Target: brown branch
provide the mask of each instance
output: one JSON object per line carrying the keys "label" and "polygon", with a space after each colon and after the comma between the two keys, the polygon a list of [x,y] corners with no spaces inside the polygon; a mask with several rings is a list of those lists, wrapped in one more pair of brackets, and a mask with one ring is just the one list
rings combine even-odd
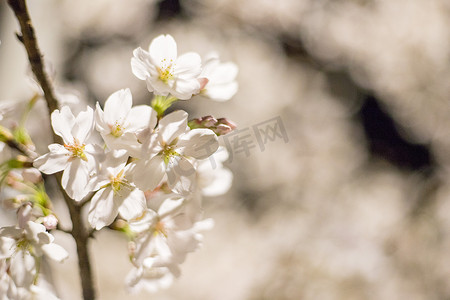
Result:
{"label": "brown branch", "polygon": [[[14,12],[19,22],[22,31],[21,35],[17,35],[19,39],[25,47],[32,70],[44,93],[44,97],[47,102],[49,117],[53,111],[58,108],[58,103],[54,95],[53,88],[48,76],[45,71],[43,58],[40,52],[25,0],[8,0],[8,3]],[[86,300],[91,300],[95,299],[95,293],[88,249],[88,242],[90,233],[85,226],[81,217],[81,212],[82,206],[77,204],[74,200],[70,198],[61,186],[61,181],[62,173],[60,172],[54,175],[68,207],[72,224],[72,229],[71,234],[76,241],[80,277],[83,291],[83,298]],[[53,139],[55,143],[62,143],[62,139],[53,132]]]}
{"label": "brown branch", "polygon": [[19,22],[22,33],[17,35],[20,41],[24,44],[32,70],[43,90],[47,105],[50,113],[58,108],[58,103],[54,95],[53,88],[50,80],[45,71],[42,54],[40,52],[38,45],[25,0],[8,0],[8,3],[14,12]]}
{"label": "brown branch", "polygon": [[[91,233],[87,227],[85,226],[81,217],[81,211],[82,207],[69,197],[62,187],[61,189],[64,199],[68,207],[71,220],[73,225],[72,226],[71,234],[75,240],[77,249],[79,272],[80,275],[83,293],[83,299],[87,300],[91,300],[95,299],[95,291],[94,289],[92,272],[88,250],[88,244]],[[62,176],[62,171],[54,175],[59,185],[60,185]]]}

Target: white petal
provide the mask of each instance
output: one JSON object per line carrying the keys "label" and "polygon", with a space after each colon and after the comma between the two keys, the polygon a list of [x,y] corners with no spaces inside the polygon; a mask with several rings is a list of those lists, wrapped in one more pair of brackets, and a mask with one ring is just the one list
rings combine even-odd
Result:
{"label": "white petal", "polygon": [[142,148],[142,144],[139,143],[135,134],[130,132],[126,132],[126,133],[119,137],[115,137],[111,135],[102,134],[103,139],[110,150],[124,150],[128,151],[127,156],[137,157],[141,157]]}
{"label": "white petal", "polygon": [[143,215],[138,218],[134,220],[129,221],[129,225],[131,230],[137,233],[140,233],[145,231],[149,229],[156,221],[158,217],[157,213],[154,211],[150,209],[146,209],[143,213]]}
{"label": "white petal", "polygon": [[175,231],[171,238],[169,245],[172,251],[174,256],[172,260],[178,263],[184,263],[187,253],[195,251],[199,247],[200,241],[196,237],[196,233],[192,230],[187,230],[185,231]]}
{"label": "white petal", "polygon": [[162,234],[157,234],[153,239],[156,252],[160,255],[162,259],[167,259],[171,257],[172,256],[172,252],[170,248],[167,244],[166,239]]}
{"label": "white petal", "polygon": [[191,193],[195,190],[196,182],[196,174],[194,166],[185,158],[182,156],[178,156],[170,159],[169,163],[167,167],[167,182],[172,191],[185,196]]}
{"label": "white petal", "polygon": [[187,132],[187,122],[188,114],[184,111],[178,110],[167,115],[161,119],[158,126],[159,130],[159,134],[163,142],[169,144],[176,138],[183,133]]}
{"label": "white petal", "polygon": [[183,147],[183,151],[184,155],[193,157],[199,159],[204,159],[208,157],[216,152],[219,146],[218,139],[215,133],[208,129],[193,129],[179,138],[177,145],[179,147]]}
{"label": "white petal", "polygon": [[99,230],[105,226],[110,225],[114,220],[118,213],[118,209],[119,205],[114,200],[114,194],[111,188],[109,187],[98,191],[92,198],[88,214],[88,220],[91,226],[97,230]]}
{"label": "white petal", "polygon": [[153,94],[166,96],[172,91],[170,86],[166,83],[163,81],[159,79],[159,75],[154,76],[156,77],[151,77],[147,78],[146,82],[148,90],[153,92],[155,93]]}
{"label": "white petal", "polygon": [[154,63],[160,66],[164,59],[167,64],[172,62],[175,63],[177,56],[177,46],[175,41],[171,35],[161,35],[152,40],[149,48],[149,52]]}
{"label": "white petal", "polygon": [[42,249],[47,256],[53,260],[59,262],[61,262],[67,258],[68,258],[68,252],[61,246],[53,243],[51,244],[47,244],[42,246]]}
{"label": "white petal", "polygon": [[229,190],[232,184],[233,177],[233,173],[229,170],[224,168],[220,168],[215,170],[214,171],[214,176],[209,178],[210,180],[207,185],[202,186],[202,194],[205,196],[216,196],[224,194]]}
{"label": "white petal", "polygon": [[90,171],[86,163],[78,158],[74,158],[67,166],[63,173],[61,183],[64,189],[70,197],[76,201],[81,201],[83,197],[89,193],[90,189],[88,186],[90,179],[89,175]]}
{"label": "white petal", "polygon": [[181,197],[174,196],[174,197],[167,198],[161,205],[158,210],[158,215],[162,218],[164,218],[169,215],[174,214],[179,210],[181,209],[184,203],[185,198]]}
{"label": "white petal", "polygon": [[143,191],[152,190],[156,188],[161,182],[165,174],[165,164],[163,158],[159,155],[157,155],[148,161],[139,161],[134,169],[133,181],[137,187]]}
{"label": "white petal", "polygon": [[191,96],[200,92],[200,83],[196,78],[190,79],[178,78],[174,83],[171,90],[170,89],[170,93],[176,97],[181,100],[187,100],[193,97]]}
{"label": "white petal", "polygon": [[20,250],[11,258],[10,270],[10,274],[16,286],[21,287],[29,287],[32,283],[34,279],[36,272],[36,266],[34,257],[27,252]]}
{"label": "white petal", "polygon": [[92,108],[88,106],[87,107],[86,111],[83,111],[78,114],[76,118],[76,122],[73,128],[72,129],[72,135],[78,139],[80,143],[85,143],[85,142],[90,135],[93,129],[94,123],[94,113]]}
{"label": "white petal", "polygon": [[[5,259],[11,257],[14,253],[16,244],[16,240],[12,238],[8,237],[1,236],[0,239],[0,259]],[[20,232],[22,232],[22,230],[18,229]]]}
{"label": "white petal", "polygon": [[144,193],[140,190],[136,188],[129,194],[127,198],[125,198],[122,204],[119,208],[119,213],[126,221],[142,216],[146,208],[146,201]]}
{"label": "white petal", "polygon": [[238,85],[237,82],[230,82],[232,83],[222,84],[208,85],[206,86],[204,94],[210,98],[211,99],[217,101],[226,101],[232,98],[236,93],[238,89]]}
{"label": "white petal", "polygon": [[96,130],[101,133],[108,134],[110,133],[110,129],[108,125],[105,120],[104,113],[98,102],[96,104],[95,116],[95,120]]}
{"label": "white petal", "polygon": [[207,78],[210,80],[209,83],[214,84],[230,83],[230,82],[234,81],[238,73],[238,69],[237,65],[231,62],[226,62],[228,63],[222,63],[216,66],[215,68]]}
{"label": "white petal", "polygon": [[65,143],[73,143],[73,137],[71,132],[73,127],[75,123],[75,118],[68,106],[64,106],[61,110],[56,110],[52,112],[51,117],[52,126],[55,133],[56,134],[62,137]]}
{"label": "white petal", "polygon": [[131,62],[132,73],[139,79],[144,80],[149,77],[151,76],[150,71],[151,67],[156,73],[156,71],[155,67],[150,65],[149,61],[150,57],[149,53],[145,51],[139,47],[139,48],[135,49],[133,52],[134,57],[132,57]]}
{"label": "white petal", "polygon": [[213,157],[219,162],[222,163],[229,159],[229,154],[227,148],[223,146],[219,146],[218,150],[214,153]]}
{"label": "white petal", "polygon": [[48,146],[50,152],[44,155],[39,157],[33,162],[33,166],[37,168],[42,172],[46,174],[52,174],[60,171],[66,168],[69,162],[69,151],[61,145],[57,144],[52,144]]}
{"label": "white petal", "polygon": [[[25,229],[24,227],[25,231],[27,240],[32,241],[36,242],[34,243],[39,243],[40,238],[39,235],[41,233],[46,233],[46,227],[41,224],[36,223],[32,221],[28,221],[26,224]],[[49,242],[51,238],[49,238],[48,237],[47,242]]]}
{"label": "white petal", "polygon": [[197,53],[193,52],[189,52],[182,55],[177,59],[176,64],[174,71],[174,76],[181,77],[185,79],[192,79],[196,78],[200,75],[201,71],[201,57]]}
{"label": "white petal", "polygon": [[39,233],[38,234],[38,243],[42,245],[47,244],[49,244],[53,242],[54,240],[54,236],[47,232],[41,232]]}
{"label": "white petal", "polygon": [[131,132],[137,132],[138,130],[142,130],[148,127],[152,130],[155,128],[157,121],[157,113],[153,109],[153,108],[147,105],[140,105],[132,108],[128,116],[127,121],[125,125],[126,131]]}
{"label": "white petal", "polygon": [[132,95],[129,89],[123,89],[116,92],[109,96],[105,103],[104,108],[104,112],[105,122],[110,125],[114,125],[116,123],[122,125],[126,119],[129,112],[130,112],[132,105]]}
{"label": "white petal", "polygon": [[23,229],[21,228],[16,227],[12,226],[6,226],[8,227],[4,227],[0,228],[0,237],[4,237],[14,239],[19,239],[23,232]]}

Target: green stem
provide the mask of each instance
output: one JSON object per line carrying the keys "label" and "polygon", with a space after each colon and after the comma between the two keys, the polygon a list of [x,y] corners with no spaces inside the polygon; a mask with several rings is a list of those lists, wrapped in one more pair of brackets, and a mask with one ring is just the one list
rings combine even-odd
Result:
{"label": "green stem", "polygon": [[162,115],[163,117],[165,111],[174,103],[178,100],[176,97],[171,96],[167,96],[155,95],[152,101],[151,100],[151,105],[158,115],[158,119],[162,118]]}

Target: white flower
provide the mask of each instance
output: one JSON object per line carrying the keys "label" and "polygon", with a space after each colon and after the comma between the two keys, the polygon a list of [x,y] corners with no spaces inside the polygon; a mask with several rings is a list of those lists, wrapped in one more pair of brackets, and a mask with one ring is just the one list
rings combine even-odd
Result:
{"label": "white flower", "polygon": [[219,147],[217,151],[210,157],[207,159],[197,161],[197,179],[198,185],[201,191],[204,196],[216,196],[221,195],[227,192],[230,188],[232,184],[233,176],[232,172],[228,169],[223,166],[223,162],[228,159],[228,153],[225,147]]}
{"label": "white flower", "polygon": [[111,224],[119,213],[124,219],[128,220],[142,216],[146,208],[146,202],[144,193],[133,185],[129,179],[130,174],[132,171],[133,164],[126,165],[128,156],[125,151],[121,151],[121,153],[115,156],[111,153],[102,165],[101,174],[99,174],[94,190],[98,190],[92,198],[90,205],[88,216],[88,220],[92,227],[98,230],[105,226]]}
{"label": "white flower", "polygon": [[138,267],[134,267],[127,276],[126,283],[131,293],[136,293],[143,289],[152,293],[159,291],[157,290],[168,288],[173,282],[175,277],[178,277],[180,273],[179,268],[177,264],[164,264],[158,263],[158,258],[149,257],[144,260],[142,265]]}
{"label": "white flower", "polygon": [[52,126],[56,134],[63,138],[64,145],[56,144],[52,144],[48,146],[50,152],[38,158],[34,162],[34,166],[42,172],[46,174],[52,174],[63,170],[61,184],[69,196],[75,200],[80,201],[91,189],[88,185],[91,173],[95,169],[97,164],[103,157],[103,151],[100,146],[91,144],[87,141],[93,129],[94,121],[93,111],[89,106],[85,112],[81,112],[75,118],[69,107],[65,106],[60,110],[55,110],[51,116]]}
{"label": "white flower", "polygon": [[126,279],[126,283],[131,293],[136,293],[142,290],[146,290],[147,292],[154,293],[161,289],[165,289],[172,285],[174,279],[180,275],[180,271],[178,265],[173,263],[167,264],[163,264],[159,263],[157,258],[151,257],[147,257],[141,266],[132,268]]}
{"label": "white flower", "polygon": [[131,60],[132,71],[135,76],[142,80],[146,81],[148,90],[158,95],[167,96],[169,93],[178,98],[184,100],[190,99],[193,94],[197,94],[200,88],[200,84],[197,79],[201,71],[201,57],[196,53],[190,52],[177,57],[177,46],[175,41],[171,35],[160,35],[151,42],[148,52],[140,48],[135,49],[133,53],[134,57]]}
{"label": "white flower", "polygon": [[137,142],[136,133],[148,127],[152,129],[156,126],[156,112],[149,106],[143,105],[132,107],[132,96],[129,89],[123,89],[112,94],[106,101],[103,111],[98,102],[97,104],[95,114],[96,128],[100,133],[109,149],[125,149],[129,151],[130,156],[137,157],[140,151],[141,144]]}
{"label": "white flower", "polygon": [[[28,221],[23,228],[13,226],[0,228],[0,260],[4,265],[5,261],[9,264],[7,270],[8,274],[13,281],[16,287],[23,287],[27,288],[31,286],[35,278],[37,272],[36,267],[36,258],[40,257],[44,255],[56,261],[60,262],[68,257],[67,251],[59,245],[53,243],[54,237],[48,233],[43,225]],[[4,274],[0,274],[1,278]]]}
{"label": "white flower", "polygon": [[151,199],[152,202],[162,202],[156,210],[148,209],[145,215],[138,220],[134,220],[130,221],[130,229],[139,234],[135,240],[136,246],[132,257],[132,261],[135,266],[141,266],[148,257],[158,257],[157,264],[180,263],[184,262],[187,253],[195,251],[198,247],[203,237],[198,232],[210,228],[212,224],[210,219],[201,221],[197,221],[201,212],[197,209],[191,209],[191,204],[196,208],[197,203],[174,194],[168,194],[156,199]]}
{"label": "white flower", "polygon": [[143,158],[148,156],[149,160],[142,159],[136,163],[133,179],[136,185],[143,190],[153,190],[163,179],[166,174],[169,187],[175,192],[186,195],[194,190],[196,177],[195,168],[188,158],[203,159],[207,158],[217,150],[218,146],[218,140],[214,132],[208,129],[196,129],[190,130],[187,124],[187,120],[188,114],[183,111],[175,111],[161,119],[155,132],[151,133],[144,144],[143,149],[148,152],[142,155]]}
{"label": "white flower", "polygon": [[206,59],[201,73],[199,79],[201,86],[201,94],[204,95],[213,100],[220,101],[226,101],[232,98],[236,93],[238,89],[238,83],[236,82],[236,78],[238,71],[238,67],[232,62],[221,63],[217,54],[215,53],[210,53]]}

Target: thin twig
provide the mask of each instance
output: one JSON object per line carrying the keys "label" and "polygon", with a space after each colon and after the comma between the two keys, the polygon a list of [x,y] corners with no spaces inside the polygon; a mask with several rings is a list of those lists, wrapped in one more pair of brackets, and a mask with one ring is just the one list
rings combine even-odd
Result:
{"label": "thin twig", "polygon": [[32,70],[43,90],[50,113],[51,112],[58,108],[58,103],[54,95],[53,88],[51,83],[45,71],[43,59],[38,46],[34,29],[32,25],[25,0],[8,0],[8,4],[13,10],[19,22],[22,31],[21,35],[18,35],[19,39],[25,46],[31,66]]}
{"label": "thin twig", "polygon": [[37,156],[37,154],[29,149],[24,145],[19,143],[14,140],[11,139],[11,140],[6,141],[6,143],[9,147],[18,151],[24,155],[32,160],[34,160]]}
{"label": "thin twig", "polygon": [[[54,95],[53,88],[48,76],[45,71],[43,59],[40,52],[25,0],[8,0],[8,3],[14,12],[19,22],[22,33],[18,37],[25,47],[32,70],[44,93],[44,97],[47,103],[49,115],[58,108],[58,103]],[[76,242],[78,258],[79,268],[83,292],[83,298],[86,300],[91,300],[95,299],[95,292],[93,284],[93,279],[88,250],[89,231],[84,225],[81,215],[81,206],[76,204],[67,194],[61,186],[61,181],[62,173],[60,172],[54,175],[68,207],[72,223],[72,229],[71,233]],[[53,139],[55,143],[62,143],[62,139],[53,132]]]}

